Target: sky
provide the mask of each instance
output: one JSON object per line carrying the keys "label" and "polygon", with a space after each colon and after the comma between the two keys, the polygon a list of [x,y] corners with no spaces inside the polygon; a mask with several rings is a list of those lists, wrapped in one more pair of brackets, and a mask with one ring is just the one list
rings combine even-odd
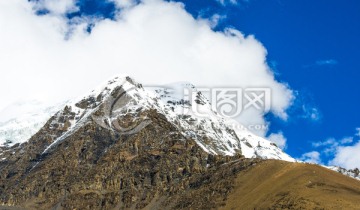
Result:
{"label": "sky", "polygon": [[259,134],[275,142],[292,156],[305,161],[328,165],[337,165],[347,168],[360,167],[359,79],[360,75],[359,53],[360,45],[360,2],[356,0],[338,1],[333,0],[303,1],[269,0],[184,0],[173,1],[151,0],[136,1],[124,0],[8,0],[0,2],[0,92],[2,99],[0,105],[0,122],[20,114],[13,104],[23,104],[35,99],[50,104],[81,95],[117,74],[127,74],[144,84],[160,85],[174,82],[187,81],[201,87],[269,87],[272,91],[272,104],[270,112],[264,116],[249,112],[242,114],[238,120],[244,124],[269,124],[269,129]]}

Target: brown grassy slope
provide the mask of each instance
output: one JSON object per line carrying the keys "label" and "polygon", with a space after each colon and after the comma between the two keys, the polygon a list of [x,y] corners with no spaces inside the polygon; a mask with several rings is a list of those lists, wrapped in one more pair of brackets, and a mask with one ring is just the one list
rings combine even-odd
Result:
{"label": "brown grassy slope", "polygon": [[236,179],[234,189],[227,199],[226,206],[221,209],[317,209],[360,209],[360,181],[350,178],[338,173],[316,165],[283,162],[281,161],[269,160],[257,164],[257,165],[239,173]]}

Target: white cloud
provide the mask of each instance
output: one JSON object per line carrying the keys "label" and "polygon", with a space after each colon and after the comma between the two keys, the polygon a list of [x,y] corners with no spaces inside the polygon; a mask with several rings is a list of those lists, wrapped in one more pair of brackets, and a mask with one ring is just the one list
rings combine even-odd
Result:
{"label": "white cloud", "polygon": [[211,16],[208,21],[209,21],[209,26],[210,24],[211,28],[215,28],[221,21],[227,18],[227,17],[228,16],[224,15],[215,14]]}
{"label": "white cloud", "polygon": [[321,164],[321,162],[320,153],[316,151],[311,151],[313,152],[309,152],[302,155],[300,159],[302,161],[309,163]]}
{"label": "white cloud", "polygon": [[326,59],[322,60],[317,60],[315,63],[311,64],[302,66],[305,68],[309,68],[324,67],[331,67],[335,66],[339,64],[339,61],[334,59]]}
{"label": "white cloud", "polygon": [[338,63],[338,61],[334,59],[330,59],[326,60],[318,60],[316,63],[316,65],[320,66],[329,65],[337,65]]}
{"label": "white cloud", "polygon": [[39,0],[38,2],[34,4],[34,5],[37,10],[46,9],[51,13],[57,15],[63,15],[67,12],[74,12],[79,10],[79,9],[76,5],[76,0]]}
{"label": "white cloud", "polygon": [[327,146],[331,145],[331,146],[335,144],[337,144],[336,139],[334,138],[328,138],[328,139],[324,141],[314,142],[311,144],[315,147],[320,147]]}
{"label": "white cloud", "polygon": [[[158,85],[179,81],[188,81],[198,86],[217,87],[269,87],[272,91],[272,112],[283,119],[287,118],[286,110],[290,105],[293,98],[293,94],[286,84],[278,83],[266,62],[267,52],[263,45],[252,36],[245,37],[241,32],[234,29],[228,29],[223,32],[214,32],[211,28],[208,21],[194,19],[190,14],[185,11],[183,4],[158,0],[145,0],[140,4],[117,11],[116,20],[99,20],[93,28],[91,34],[86,33],[86,24],[80,21],[72,30],[72,34],[68,39],[64,39],[65,35],[69,30],[66,18],[62,15],[53,15],[35,16],[32,8],[33,4],[25,0],[13,0],[9,1],[0,1],[0,51],[1,63],[0,94],[2,98],[0,107],[4,107],[17,101],[39,99],[53,103],[84,94],[109,78],[119,74],[128,74],[143,84]],[[246,125],[251,124],[265,124],[264,118],[256,112],[244,112],[239,121]],[[51,7],[54,13],[63,13],[68,6]],[[0,121],[4,120],[0,115]]]}
{"label": "white cloud", "polygon": [[[348,138],[344,138],[341,140],[341,144],[337,146],[335,152],[334,157],[333,159],[329,161],[329,165],[334,165],[349,169],[360,168],[360,140],[356,142],[352,145],[347,145],[354,142],[354,137],[346,137]],[[355,136],[358,137],[359,135],[360,129],[356,127],[356,131]]]}
{"label": "white cloud", "polygon": [[223,6],[232,5],[245,4],[250,2],[250,0],[215,0],[218,2]]}
{"label": "white cloud", "polygon": [[136,0],[107,0],[110,2],[114,2],[117,7],[120,8],[125,8],[133,6],[136,4]]}
{"label": "white cloud", "polygon": [[330,165],[340,166],[341,167],[349,169],[360,168],[360,141],[355,144],[356,145],[350,146],[342,146],[338,147],[335,155],[334,159],[329,162]]}
{"label": "white cloud", "polygon": [[[360,168],[360,154],[359,156],[360,148],[360,141],[354,141],[355,137],[344,137],[340,139],[330,138],[326,139],[325,141],[313,142],[312,145],[317,150],[322,152],[320,153],[324,155],[331,161],[328,161],[328,165],[338,166],[349,169],[353,169],[357,167]],[[301,159],[307,158],[305,153]],[[359,129],[356,128],[357,133],[354,135],[357,136]],[[321,162],[320,155],[319,156],[319,162]]]}
{"label": "white cloud", "polygon": [[356,128],[357,133],[355,135],[359,137],[360,137],[360,128]]}
{"label": "white cloud", "polygon": [[285,136],[284,136],[282,132],[277,132],[279,133],[273,133],[268,136],[267,139],[276,144],[279,148],[284,149],[286,148],[286,144],[287,140]]}
{"label": "white cloud", "polygon": [[305,104],[302,106],[303,112],[302,118],[304,118],[309,119],[313,121],[317,121],[321,119],[321,115],[319,111],[316,107],[310,106],[310,104]]}
{"label": "white cloud", "polygon": [[343,137],[343,138],[338,140],[334,138],[328,138],[327,140],[318,142],[313,142],[312,146],[316,148],[317,148],[321,149],[324,154],[328,156],[334,155],[337,149],[342,146],[347,145],[353,142],[353,137]]}
{"label": "white cloud", "polygon": [[340,146],[346,144],[352,143],[354,139],[353,137],[343,137],[342,139],[338,140],[337,140],[334,138],[328,138],[327,140],[318,142],[314,142],[313,145],[315,147],[335,147]]}
{"label": "white cloud", "polygon": [[353,142],[354,140],[354,138],[352,137],[346,137],[342,139],[341,139],[340,143],[343,145],[344,144],[348,144]]}
{"label": "white cloud", "polygon": [[215,0],[218,2],[222,5],[224,6],[228,4],[229,4],[229,3],[234,5],[238,3],[237,0]]}

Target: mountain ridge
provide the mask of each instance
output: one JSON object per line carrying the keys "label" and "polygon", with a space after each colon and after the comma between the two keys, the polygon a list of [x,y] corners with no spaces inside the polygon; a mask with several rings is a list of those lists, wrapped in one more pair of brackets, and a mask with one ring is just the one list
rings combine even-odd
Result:
{"label": "mountain ridge", "polygon": [[[214,154],[221,153],[219,154],[233,155],[237,149],[245,148],[247,149],[242,151],[247,158],[253,158],[258,156],[266,159],[271,158],[294,161],[291,157],[284,153],[272,143],[245,130],[242,130],[232,134],[227,132],[222,133],[221,130],[228,130],[232,129],[228,124],[236,124],[240,127],[245,127],[234,121],[226,120],[219,115],[212,111],[212,107],[206,98],[199,92],[198,98],[191,101],[186,101],[178,96],[174,96],[170,94],[159,94],[159,91],[165,91],[157,88],[157,95],[144,89],[141,84],[136,83],[129,77],[116,77],[105,84],[90,92],[92,93],[66,104],[67,109],[71,108],[74,115],[72,120],[68,122],[71,130],[76,122],[76,118],[84,117],[85,114],[89,115],[97,105],[95,97],[108,97],[109,92],[118,87],[123,85],[128,90],[127,94],[134,92],[134,97],[139,97],[137,103],[144,107],[151,107],[155,108],[160,112],[164,113],[168,120],[183,128],[185,136],[204,136],[199,133],[199,128],[193,128],[197,126],[207,131],[206,136],[211,134],[212,139],[217,138],[224,139],[225,143],[219,143],[222,145],[216,145],[217,148],[223,148],[222,151],[215,151],[214,147],[206,148],[208,145],[197,142],[206,150]],[[203,103],[198,105],[204,110],[207,116],[202,118],[191,113],[191,103],[197,103],[196,101]],[[215,123],[219,132],[215,131],[211,132]],[[176,119],[180,115],[186,119]],[[138,86],[135,92],[132,85]],[[87,105],[92,107],[87,107],[85,103],[94,102]],[[189,85],[192,89],[196,90],[194,86]],[[139,108],[139,107],[133,104],[133,108]],[[265,152],[272,150],[269,155]],[[100,119],[99,124],[104,126]],[[193,126],[189,121],[197,125]],[[247,139],[251,139],[250,143]],[[137,95],[142,93],[142,96]]]}
{"label": "mountain ridge", "polygon": [[164,94],[165,102],[157,95],[144,89],[142,85],[127,77],[114,79],[79,100],[69,103],[49,119],[44,126],[28,141],[9,148],[0,148],[0,203],[6,206],[18,206],[28,209],[187,209],[210,209],[225,206],[232,193],[236,191],[236,179],[243,173],[269,159],[287,160],[289,164],[299,164],[272,143],[247,131],[235,131],[226,126],[229,122],[211,110],[211,106],[200,92],[196,94],[195,102],[211,116],[202,118],[188,112],[191,108],[193,101],[182,101],[172,95]]}

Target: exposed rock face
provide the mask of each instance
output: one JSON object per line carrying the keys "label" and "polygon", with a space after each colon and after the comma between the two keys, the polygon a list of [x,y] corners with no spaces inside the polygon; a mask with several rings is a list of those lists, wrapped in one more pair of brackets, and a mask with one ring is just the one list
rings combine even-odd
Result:
{"label": "exposed rock face", "polygon": [[[112,80],[104,87],[79,101],[69,104],[51,118],[40,131],[24,144],[0,148],[0,203],[4,206],[14,206],[27,209],[205,209],[215,209],[227,206],[229,197],[234,199],[248,192],[242,191],[234,196],[239,184],[236,180],[243,174],[250,178],[260,176],[257,185],[267,174],[246,174],[264,161],[258,158],[292,159],[271,143],[247,132],[241,133],[236,132],[227,126],[225,121],[215,116],[208,119],[201,119],[189,114],[180,114],[175,111],[179,108],[185,109],[192,104],[188,101],[178,102],[170,99],[168,104],[164,105],[161,100],[148,94],[141,86],[129,78]],[[196,98],[202,106],[209,106],[200,93]],[[286,205],[278,202],[284,202],[280,199],[273,204],[277,207]],[[301,204],[302,200],[295,197],[290,201]],[[244,159],[245,155],[255,159]],[[357,189],[353,189],[354,194],[358,193]]]}
{"label": "exposed rock face", "polygon": [[[42,155],[37,148],[44,148],[46,140],[38,141],[44,133],[38,133],[25,148],[20,148],[25,152],[17,151],[1,169],[1,200],[7,204],[22,205],[38,209],[46,209],[56,206],[66,209],[111,209],[117,207],[130,208],[144,208],[153,201],[158,205],[190,206],[204,205],[211,201],[210,197],[224,197],[229,190],[220,185],[218,191],[206,198],[204,204],[189,204],[181,202],[184,198],[179,193],[192,188],[201,188],[214,173],[222,173],[214,169],[220,164],[239,157],[217,157],[207,154],[191,139],[186,140],[172,125],[165,121],[164,117],[153,111],[148,111],[147,115],[153,122],[137,134],[129,135],[121,135],[103,128],[94,122],[90,122],[60,143],[52,150]],[[162,202],[155,200],[162,198]],[[230,171],[225,170],[225,174]]]}
{"label": "exposed rock face", "polygon": [[[116,86],[84,99],[72,106],[67,106],[50,119],[43,128],[26,143],[17,145],[3,153],[4,161],[0,162],[0,201],[6,205],[18,205],[33,209],[88,209],[143,208],[147,206],[157,209],[161,206],[164,208],[213,207],[217,205],[216,200],[225,198],[231,187],[231,176],[238,170],[252,164],[252,161],[241,161],[233,166],[234,171],[230,170],[216,170],[224,163],[241,158],[241,150],[234,157],[224,156],[215,156],[206,152],[190,137],[184,134],[175,123],[170,121],[163,113],[146,102],[139,104],[142,95],[130,95],[125,86]],[[207,191],[204,196],[191,201],[192,191]],[[136,88],[141,88],[140,84],[135,84],[130,78],[125,80]],[[216,181],[215,187],[209,184]],[[209,143],[215,139],[208,139]],[[213,176],[220,173],[220,177]]]}
{"label": "exposed rock face", "polygon": [[350,177],[360,180],[360,170],[357,168],[350,170],[348,170],[344,168],[333,166],[327,166],[325,167],[331,170],[335,171]]}

